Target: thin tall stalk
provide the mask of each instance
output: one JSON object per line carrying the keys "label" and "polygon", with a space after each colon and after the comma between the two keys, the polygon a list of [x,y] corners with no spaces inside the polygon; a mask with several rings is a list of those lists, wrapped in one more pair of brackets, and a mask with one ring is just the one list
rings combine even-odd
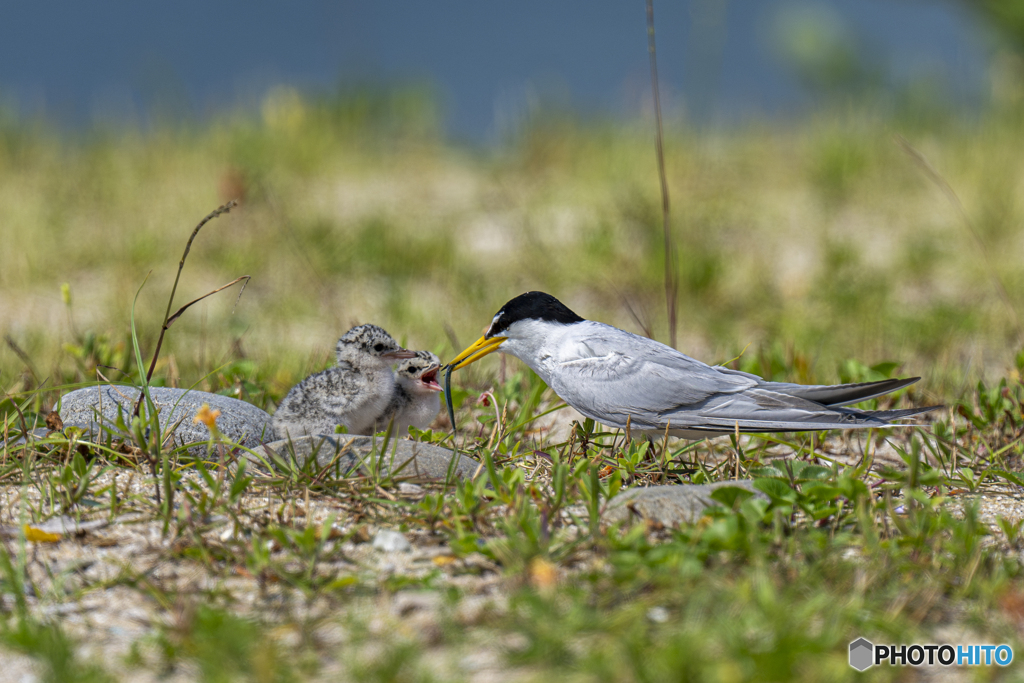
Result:
{"label": "thin tall stalk", "polygon": [[[237,200],[231,200],[205,216],[193,230],[187,242],[179,264],[176,276],[168,302],[163,323],[157,341],[155,350],[143,385],[148,387],[156,366],[166,332],[181,311],[172,317],[171,312],[176,291],[184,265],[191,248],[192,244],[198,233],[208,222],[221,215],[228,212],[238,204]],[[138,417],[144,392],[136,403],[133,415]],[[186,308],[196,302],[191,302]]]}
{"label": "thin tall stalk", "polygon": [[669,342],[671,347],[676,348],[678,282],[677,278],[675,252],[670,223],[670,204],[663,149],[663,131],[657,68],[653,0],[646,0],[646,8],[652,91],[656,124],[656,151],[661,190],[665,262],[665,286],[669,331]]}
{"label": "thin tall stalk", "polygon": [[147,382],[151,380],[159,355],[164,337],[169,325],[173,301],[183,268],[193,242],[201,228],[210,221],[219,216],[228,212],[237,205],[237,201],[231,200],[204,217],[194,229],[187,242],[181,258],[176,276],[168,302],[165,314],[165,318],[159,335],[154,353],[146,378]]}

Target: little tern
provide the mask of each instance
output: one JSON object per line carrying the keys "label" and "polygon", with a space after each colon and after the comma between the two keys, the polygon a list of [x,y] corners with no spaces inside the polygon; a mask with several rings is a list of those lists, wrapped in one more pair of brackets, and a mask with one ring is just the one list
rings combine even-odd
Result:
{"label": "little tern", "polygon": [[440,408],[439,393],[442,389],[437,380],[440,362],[436,355],[428,351],[417,351],[415,357],[401,362],[396,368],[394,392],[390,403],[380,420],[386,425],[389,420],[394,419],[393,433],[397,436],[406,436],[410,425],[419,429],[426,429],[437,415]]}
{"label": "little tern", "polygon": [[353,327],[340,338],[336,347],[336,366],[305,378],[286,395],[273,416],[272,425],[278,438],[282,439],[319,434],[334,434],[336,426],[343,425],[350,434],[369,435],[387,427],[387,419],[382,418],[394,395],[395,381],[390,366],[395,361],[414,358],[416,353],[402,348],[383,328],[367,324]]}
{"label": "little tern", "polygon": [[665,434],[694,440],[731,433],[786,432],[899,426],[892,422],[935,409],[939,406],[885,411],[865,411],[841,407],[893,392],[921,379],[911,378],[829,386],[771,382],[745,372],[705,364],[663,344],[599,322],[585,320],[548,293],[530,292],[517,296],[500,308],[482,337],[445,366],[449,374],[497,351],[517,357],[538,374],[561,399],[585,416],[613,428],[627,428],[653,436]]}

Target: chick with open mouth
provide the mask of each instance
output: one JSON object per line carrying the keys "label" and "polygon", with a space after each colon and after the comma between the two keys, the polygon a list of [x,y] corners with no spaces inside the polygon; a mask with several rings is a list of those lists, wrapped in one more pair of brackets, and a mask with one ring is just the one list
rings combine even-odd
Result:
{"label": "chick with open mouth", "polygon": [[403,361],[396,367],[394,388],[391,401],[383,416],[384,423],[394,419],[393,434],[397,436],[407,435],[410,426],[423,430],[431,424],[439,412],[440,404],[438,393],[443,390],[437,380],[441,365],[437,356],[430,351],[416,351],[414,357]]}

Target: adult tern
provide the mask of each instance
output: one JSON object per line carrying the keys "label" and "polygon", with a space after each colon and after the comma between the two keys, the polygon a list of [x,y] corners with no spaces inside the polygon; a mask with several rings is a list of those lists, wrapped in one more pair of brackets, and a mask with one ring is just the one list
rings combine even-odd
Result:
{"label": "adult tern", "polygon": [[446,365],[447,375],[496,351],[516,356],[537,373],[561,399],[585,416],[613,428],[627,428],[652,435],[661,434],[697,439],[738,432],[749,433],[804,431],[898,426],[894,421],[929,411],[939,406],[883,411],[864,411],[843,407],[898,390],[919,381],[920,377],[828,386],[771,382],[745,372],[705,364],[663,344],[599,322],[585,320],[548,293],[529,292],[511,299],[498,311],[483,336]]}

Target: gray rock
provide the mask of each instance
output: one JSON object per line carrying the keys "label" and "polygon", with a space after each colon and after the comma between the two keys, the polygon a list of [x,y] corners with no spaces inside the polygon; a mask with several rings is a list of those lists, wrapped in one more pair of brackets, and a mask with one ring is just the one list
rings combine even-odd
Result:
{"label": "gray rock", "polygon": [[377,550],[384,552],[409,552],[413,549],[411,545],[404,535],[396,531],[383,529],[377,532],[372,541],[372,547]]}
{"label": "gray rock", "polygon": [[395,593],[391,605],[391,611],[395,616],[404,617],[417,612],[436,613],[444,607],[445,599],[440,591],[409,590]]}
{"label": "gray rock", "polygon": [[656,606],[647,610],[646,615],[649,621],[660,624],[665,623],[670,619],[670,613],[664,606]]}
{"label": "gray rock", "polygon": [[425,494],[425,489],[419,485],[406,482],[400,482],[398,486],[399,493],[411,496],[422,498]]}
{"label": "gray rock", "polygon": [[[198,444],[188,450],[195,455],[205,454],[209,433],[205,424],[194,422],[194,417],[204,404],[222,412],[217,419],[217,426],[223,437],[253,450],[273,434],[270,415],[253,405],[237,399],[201,391],[160,387],[151,387],[150,394],[158,410],[161,431],[174,428],[173,445]],[[126,425],[130,425],[134,404],[139,395],[139,390],[132,387],[109,385],[100,385],[75,390],[61,397],[58,411],[65,426],[80,426],[96,436],[101,429],[115,439],[125,436],[115,426],[119,405]]]}
{"label": "gray rock", "polygon": [[434,445],[402,439],[392,439],[384,456],[378,454],[383,445],[383,438],[366,436],[336,434],[277,441],[265,445],[255,451],[273,463],[272,455],[301,467],[313,456],[318,465],[336,467],[339,477],[358,471],[367,474],[379,462],[380,474],[393,474],[398,477],[420,479],[447,479],[450,469],[453,476],[471,479],[478,470],[480,463],[461,454],[456,461],[454,451]]}
{"label": "gray rock", "polygon": [[611,523],[641,519],[657,522],[667,527],[696,522],[710,505],[719,504],[709,496],[716,489],[726,487],[739,487],[753,492],[756,497],[768,499],[766,495],[753,488],[751,480],[739,480],[700,485],[668,485],[629,489],[614,497],[609,503],[604,515],[604,521]]}

